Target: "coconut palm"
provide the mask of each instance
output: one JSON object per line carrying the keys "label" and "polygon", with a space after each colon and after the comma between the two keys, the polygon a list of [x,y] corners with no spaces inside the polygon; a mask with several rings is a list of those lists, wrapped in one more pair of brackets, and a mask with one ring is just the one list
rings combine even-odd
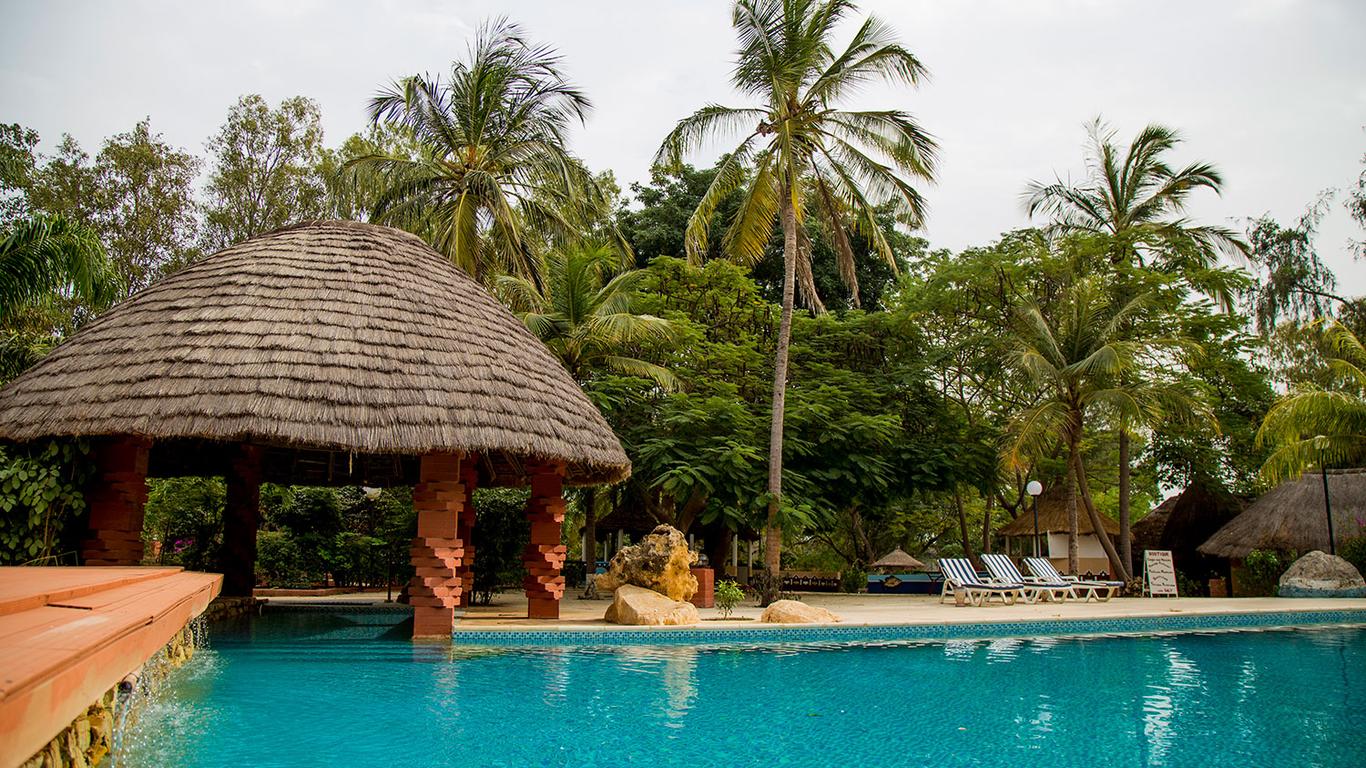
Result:
{"label": "coconut palm", "polygon": [[631,311],[644,270],[623,270],[623,255],[613,246],[602,244],[580,244],[549,250],[542,270],[543,280],[538,282],[525,277],[505,275],[497,278],[496,288],[500,297],[523,321],[527,327],[555,353],[572,376],[582,384],[588,381],[595,372],[609,371],[651,379],[666,389],[675,389],[678,383],[668,369],[625,354],[624,350],[644,342],[669,340],[674,333],[668,320],[649,315],[636,314]]}
{"label": "coconut palm", "polygon": [[[1080,184],[1031,182],[1026,191],[1027,214],[1048,216],[1050,229],[1064,234],[1083,233],[1103,234],[1112,239],[1111,256],[1113,263],[1133,263],[1178,271],[1212,268],[1220,253],[1245,257],[1249,248],[1234,231],[1224,227],[1197,225],[1185,216],[1188,199],[1195,192],[1205,188],[1219,195],[1223,177],[1212,164],[1196,161],[1176,171],[1165,158],[1182,140],[1177,131],[1155,123],[1143,128],[1123,154],[1115,141],[1116,133],[1097,117],[1088,127],[1087,174]],[[1192,284],[1200,291],[1207,286]]]}
{"label": "coconut palm", "polygon": [[1060,298],[1052,317],[1034,303],[1021,310],[1014,365],[1038,386],[1043,395],[1039,402],[1021,412],[1012,422],[1008,458],[1017,467],[1046,452],[1060,440],[1067,455],[1066,487],[1069,513],[1069,571],[1077,572],[1078,498],[1082,503],[1116,574],[1126,581],[1132,576],[1105,531],[1090,492],[1081,446],[1089,427],[1101,416],[1128,424],[1152,424],[1164,417],[1186,417],[1201,408],[1176,385],[1143,384],[1145,368],[1182,345],[1177,341],[1134,340],[1124,333],[1149,303],[1147,295],[1116,302],[1109,287],[1092,277],[1075,281]]}
{"label": "coconut palm", "polygon": [[559,56],[551,48],[530,44],[518,26],[500,19],[481,28],[466,60],[455,62],[448,80],[413,75],[380,92],[370,103],[370,116],[375,125],[387,123],[412,136],[422,148],[417,158],[400,154],[372,154],[349,161],[344,168],[358,186],[375,192],[373,219],[418,233],[473,276],[487,283],[500,272],[535,278],[537,238],[574,239],[584,219],[596,213],[605,205],[590,172],[566,148],[566,133],[575,122],[582,123],[591,106],[586,96],[561,73]]}
{"label": "coconut palm", "polygon": [[709,223],[719,204],[732,192],[743,189],[742,201],[722,240],[725,252],[751,266],[763,257],[778,220],[783,236],[783,302],[775,360],[769,459],[765,603],[776,597],[780,559],[783,423],[790,337],[796,286],[810,306],[819,307],[810,261],[811,245],[805,223],[814,216],[835,248],[841,275],[857,296],[850,228],[865,236],[880,256],[894,265],[894,257],[878,223],[877,208],[885,204],[902,223],[917,227],[924,216],[924,200],[907,179],[931,179],[936,145],[911,116],[899,110],[840,110],[837,102],[867,84],[881,80],[916,85],[926,72],[920,61],[898,43],[891,29],[871,16],[856,28],[850,41],[838,54],[830,42],[836,26],[857,9],[847,0],[737,0],[731,18],[740,45],[731,81],[741,93],[758,101],[756,107],[740,108],[711,104],[680,121],[664,141],[655,160],[667,167],[678,168],[686,154],[719,135],[742,137],[719,165],[714,179],[688,222],[684,240],[690,259],[706,254]]}
{"label": "coconut palm", "polygon": [[1314,466],[1361,467],[1366,461],[1366,350],[1356,335],[1335,319],[1314,324],[1323,329],[1323,341],[1328,351],[1326,356],[1327,374],[1326,386],[1305,388],[1281,399],[1269,410],[1256,436],[1256,444],[1276,446],[1260,471],[1269,483],[1277,483]]}
{"label": "coconut palm", "polygon": [[16,223],[0,235],[0,324],[7,324],[22,310],[44,300],[58,295],[75,299],[95,310],[105,308],[120,295],[118,279],[98,237],[92,230],[57,215],[37,215]]}
{"label": "coconut palm", "polygon": [[[1058,234],[1094,233],[1108,238],[1111,262],[1118,266],[1150,266],[1180,275],[1192,288],[1217,298],[1226,308],[1231,308],[1235,291],[1227,273],[1214,269],[1220,252],[1246,257],[1250,248],[1230,228],[1197,225],[1185,216],[1187,200],[1196,190],[1207,189],[1219,195],[1223,178],[1212,164],[1195,161],[1178,170],[1168,163],[1166,157],[1182,140],[1177,131],[1154,123],[1142,129],[1125,152],[1115,143],[1116,133],[1098,117],[1088,127],[1087,174],[1080,184],[1031,182],[1026,191],[1026,207],[1030,216],[1045,215],[1050,219],[1049,229]],[[1119,435],[1120,461],[1120,514],[1121,546],[1126,564],[1132,567],[1129,539],[1129,434],[1121,430]]]}

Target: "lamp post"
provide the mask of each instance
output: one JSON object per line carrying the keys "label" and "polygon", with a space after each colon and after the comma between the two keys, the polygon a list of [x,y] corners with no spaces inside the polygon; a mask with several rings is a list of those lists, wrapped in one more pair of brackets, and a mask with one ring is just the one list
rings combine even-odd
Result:
{"label": "lamp post", "polygon": [[1318,450],[1324,498],[1329,544],[1329,554],[1335,556],[1335,540],[1332,516],[1326,463],[1323,459],[1323,452],[1327,442],[1327,437],[1323,435],[1317,435],[1314,439],[1315,446]]}
{"label": "lamp post", "polygon": [[1038,521],[1037,498],[1042,492],[1043,488],[1040,482],[1036,480],[1031,480],[1026,487],[1026,491],[1032,498],[1033,520],[1034,526],[1033,547],[1034,557],[1039,557],[1039,532]]}

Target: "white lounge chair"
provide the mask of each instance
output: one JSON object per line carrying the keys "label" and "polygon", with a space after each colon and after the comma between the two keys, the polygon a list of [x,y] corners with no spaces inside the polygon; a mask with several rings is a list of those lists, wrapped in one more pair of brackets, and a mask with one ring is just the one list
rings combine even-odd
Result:
{"label": "white lounge chair", "polygon": [[1023,559],[1026,567],[1036,578],[1041,580],[1067,583],[1073,589],[1073,597],[1086,600],[1095,599],[1100,602],[1107,602],[1124,586],[1124,582],[1117,581],[1081,580],[1073,576],[1065,576],[1059,573],[1048,559],[1039,557],[1028,557]]}
{"label": "white lounge chair", "polygon": [[1041,598],[1047,601],[1064,601],[1070,596],[1074,596],[1072,586],[1060,579],[1052,580],[1024,577],[1007,555],[984,553],[980,557],[995,582],[1007,584],[1022,584],[1022,594],[1027,603],[1035,603]]}
{"label": "white lounge chair", "polygon": [[959,605],[965,603],[981,607],[993,596],[999,596],[1005,604],[1012,605],[1023,595],[1023,585],[1019,583],[1013,584],[1005,584],[993,583],[980,579],[969,560],[962,558],[942,558],[939,562],[939,567],[944,577],[944,583],[941,593],[941,604],[951,592]]}

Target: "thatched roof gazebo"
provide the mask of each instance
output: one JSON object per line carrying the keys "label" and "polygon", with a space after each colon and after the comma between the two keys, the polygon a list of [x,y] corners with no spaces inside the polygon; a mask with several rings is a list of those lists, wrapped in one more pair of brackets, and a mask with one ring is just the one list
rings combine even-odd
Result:
{"label": "thatched roof gazebo", "polygon": [[[1325,505],[1322,473],[1315,471],[1304,473],[1297,479],[1284,482],[1259,498],[1244,511],[1221,528],[1198,548],[1203,554],[1232,559],[1243,559],[1254,549],[1266,549],[1303,552],[1314,550],[1329,550],[1328,520]],[[1333,531],[1336,542],[1362,533],[1362,519],[1366,517],[1366,468],[1327,470],[1330,506],[1333,516]]]}
{"label": "thatched roof gazebo", "polygon": [[1145,550],[1167,550],[1172,552],[1175,566],[1194,580],[1201,581],[1212,575],[1227,575],[1227,562],[1198,551],[1198,547],[1220,528],[1242,512],[1243,504],[1239,498],[1225,491],[1194,482],[1180,493],[1164,501],[1131,527],[1133,547],[1137,554]]}
{"label": "thatched roof gazebo", "polygon": [[[1039,554],[1049,558],[1061,569],[1068,566],[1066,541],[1069,529],[1069,513],[1065,489],[1059,484],[1047,488],[1036,500],[1038,520]],[[1110,566],[1082,500],[1078,496],[1078,562],[1081,570],[1091,572],[1103,572]],[[1027,555],[1034,552],[1035,521],[1033,505],[1025,505],[1015,519],[998,529],[998,534],[1007,538],[1007,547],[1014,543],[1019,553]],[[1102,514],[1102,526],[1111,537],[1117,537],[1120,529],[1118,522]]]}
{"label": "thatched roof gazebo", "polygon": [[[314,222],[287,227],[227,248],[153,285],[92,322],[0,392],[0,439],[18,442],[57,436],[96,438],[101,477],[89,494],[91,535],[82,552],[86,563],[131,564],[141,559],[141,520],[146,476],[225,475],[230,504],[225,521],[225,594],[250,592],[259,482],[318,485],[413,485],[420,526],[413,550],[418,572],[411,591],[420,633],[446,624],[469,579],[469,495],[475,484],[531,484],[528,596],[532,615],[557,614],[564,549],[559,543],[562,485],[616,482],[629,475],[630,464],[610,427],[551,353],[521,323],[478,284],[415,236],[390,228],[351,222]],[[425,608],[442,614],[424,623]]]}
{"label": "thatched roof gazebo", "polygon": [[898,547],[871,564],[869,568],[889,570],[896,572],[901,572],[924,569],[926,565]]}

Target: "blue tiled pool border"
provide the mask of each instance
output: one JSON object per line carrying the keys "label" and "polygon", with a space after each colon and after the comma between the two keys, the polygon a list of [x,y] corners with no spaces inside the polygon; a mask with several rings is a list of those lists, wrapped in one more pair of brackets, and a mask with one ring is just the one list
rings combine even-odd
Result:
{"label": "blue tiled pool border", "polygon": [[529,646],[725,645],[748,644],[874,642],[1156,633],[1191,631],[1236,630],[1334,625],[1366,625],[1366,609],[1177,615],[942,624],[886,625],[784,626],[731,629],[670,628],[613,629],[573,628],[522,630],[482,629],[476,630],[454,629],[451,640],[460,645],[509,647]]}

